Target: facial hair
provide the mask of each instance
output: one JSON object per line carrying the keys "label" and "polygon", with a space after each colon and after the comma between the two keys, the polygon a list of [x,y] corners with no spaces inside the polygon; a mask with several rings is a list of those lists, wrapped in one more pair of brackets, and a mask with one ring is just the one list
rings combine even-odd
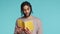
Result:
{"label": "facial hair", "polygon": [[25,18],[29,17],[31,14],[31,10],[29,14],[28,15],[28,16],[24,13],[24,17],[27,17]]}

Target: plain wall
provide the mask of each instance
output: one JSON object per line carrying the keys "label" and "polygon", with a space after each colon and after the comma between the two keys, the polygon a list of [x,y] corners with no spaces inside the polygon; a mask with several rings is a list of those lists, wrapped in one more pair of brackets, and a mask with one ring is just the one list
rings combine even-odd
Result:
{"label": "plain wall", "polygon": [[[33,11],[33,14],[32,15],[40,19],[41,20],[43,25],[42,24],[43,30],[43,34],[60,34],[60,0],[27,0],[28,1],[31,3]],[[0,34],[13,34],[14,33],[14,29],[16,21],[17,18],[21,17],[20,8],[20,4],[24,1],[26,0],[24,0],[0,0]]]}

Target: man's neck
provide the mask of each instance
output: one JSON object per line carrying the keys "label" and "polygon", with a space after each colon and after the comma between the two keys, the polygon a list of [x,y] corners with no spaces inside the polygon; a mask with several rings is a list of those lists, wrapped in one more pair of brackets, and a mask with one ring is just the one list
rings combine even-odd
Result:
{"label": "man's neck", "polygon": [[23,18],[29,19],[32,18],[32,15],[31,15],[27,17],[24,16]]}

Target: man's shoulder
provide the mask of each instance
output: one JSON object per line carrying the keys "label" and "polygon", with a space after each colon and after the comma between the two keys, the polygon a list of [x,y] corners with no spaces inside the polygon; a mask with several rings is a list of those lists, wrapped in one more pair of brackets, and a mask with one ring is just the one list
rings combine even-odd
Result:
{"label": "man's shoulder", "polygon": [[41,19],[36,17],[34,17],[35,22],[37,22],[37,24],[41,24]]}
{"label": "man's shoulder", "polygon": [[22,19],[22,17],[20,17],[16,19],[16,21]]}
{"label": "man's shoulder", "polygon": [[40,22],[41,24],[41,19],[36,17],[34,17],[34,20],[39,23]]}
{"label": "man's shoulder", "polygon": [[40,18],[34,16],[32,17],[36,20],[40,20]]}

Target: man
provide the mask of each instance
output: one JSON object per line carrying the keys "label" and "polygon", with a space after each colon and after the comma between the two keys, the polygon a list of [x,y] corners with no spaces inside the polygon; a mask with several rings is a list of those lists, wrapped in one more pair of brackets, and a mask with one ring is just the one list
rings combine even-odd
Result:
{"label": "man", "polygon": [[[32,7],[30,3],[26,1],[22,3],[21,6],[21,15],[23,15],[23,17],[17,19],[15,28],[15,30],[14,34],[42,34],[42,32],[41,21],[37,18],[31,15],[32,11]],[[19,24],[17,24],[18,22],[17,21],[20,20],[20,19],[25,22],[28,21],[32,20],[33,22],[34,27],[33,31],[31,31],[27,28],[25,28],[24,31],[22,27],[20,27],[16,26]]]}

